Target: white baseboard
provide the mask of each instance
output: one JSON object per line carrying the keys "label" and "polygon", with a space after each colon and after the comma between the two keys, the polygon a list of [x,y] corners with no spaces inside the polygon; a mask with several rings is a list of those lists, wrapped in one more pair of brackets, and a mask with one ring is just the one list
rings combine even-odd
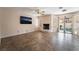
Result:
{"label": "white baseboard", "polygon": [[[3,34],[0,38],[4,38],[14,36],[23,34],[28,33],[35,31],[37,30],[32,30],[30,31],[26,31],[28,32],[24,31],[26,32],[15,33],[4,35]],[[54,31],[48,30],[44,30],[42,31],[52,32]]]}
{"label": "white baseboard", "polygon": [[14,36],[23,34],[28,33],[35,31],[36,30],[30,30],[32,31],[24,32],[17,33],[6,35],[1,36],[0,38],[4,38]]}
{"label": "white baseboard", "polygon": [[41,30],[43,31],[50,32],[54,32],[51,30]]}

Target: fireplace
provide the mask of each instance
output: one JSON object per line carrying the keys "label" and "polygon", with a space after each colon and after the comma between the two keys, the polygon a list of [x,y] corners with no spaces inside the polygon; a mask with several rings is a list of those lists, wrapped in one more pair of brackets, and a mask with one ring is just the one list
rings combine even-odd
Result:
{"label": "fireplace", "polygon": [[49,30],[49,24],[43,24],[43,29],[48,30]]}

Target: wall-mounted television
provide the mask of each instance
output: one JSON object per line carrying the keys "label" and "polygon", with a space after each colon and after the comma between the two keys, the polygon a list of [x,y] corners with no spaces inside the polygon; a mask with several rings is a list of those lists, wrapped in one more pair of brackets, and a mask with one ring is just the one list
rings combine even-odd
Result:
{"label": "wall-mounted television", "polygon": [[32,24],[32,18],[30,17],[24,16],[20,16],[20,24]]}

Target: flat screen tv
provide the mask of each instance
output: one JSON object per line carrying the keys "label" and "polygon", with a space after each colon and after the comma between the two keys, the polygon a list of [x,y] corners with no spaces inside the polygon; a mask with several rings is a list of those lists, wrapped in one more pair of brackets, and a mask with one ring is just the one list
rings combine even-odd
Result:
{"label": "flat screen tv", "polygon": [[31,17],[21,16],[20,17],[20,24],[32,24],[32,18]]}

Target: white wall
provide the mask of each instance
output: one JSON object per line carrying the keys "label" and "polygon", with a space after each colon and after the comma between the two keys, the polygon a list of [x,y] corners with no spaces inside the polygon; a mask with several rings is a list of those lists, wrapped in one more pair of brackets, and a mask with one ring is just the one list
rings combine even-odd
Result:
{"label": "white wall", "polygon": [[0,11],[0,39],[1,37],[1,9]]}
{"label": "white wall", "polygon": [[[1,22],[1,26],[2,32],[1,30],[2,34],[1,32],[1,37],[6,37],[16,35],[30,32],[35,31],[36,26],[37,26],[35,22],[36,22],[36,20],[35,16],[32,15],[32,11],[31,11],[26,8],[22,9],[24,8],[11,8],[5,7],[7,8],[0,8],[1,9],[3,10],[1,11],[2,13],[1,17],[2,16]],[[27,16],[32,17],[32,24],[20,24],[20,16]]]}
{"label": "white wall", "polygon": [[53,16],[53,32],[57,32],[58,28],[58,16]]}
{"label": "white wall", "polygon": [[2,13],[2,9],[0,9],[0,45],[1,43],[1,25]]}
{"label": "white wall", "polygon": [[79,35],[79,12],[77,13],[75,13],[73,17],[73,34]]}

